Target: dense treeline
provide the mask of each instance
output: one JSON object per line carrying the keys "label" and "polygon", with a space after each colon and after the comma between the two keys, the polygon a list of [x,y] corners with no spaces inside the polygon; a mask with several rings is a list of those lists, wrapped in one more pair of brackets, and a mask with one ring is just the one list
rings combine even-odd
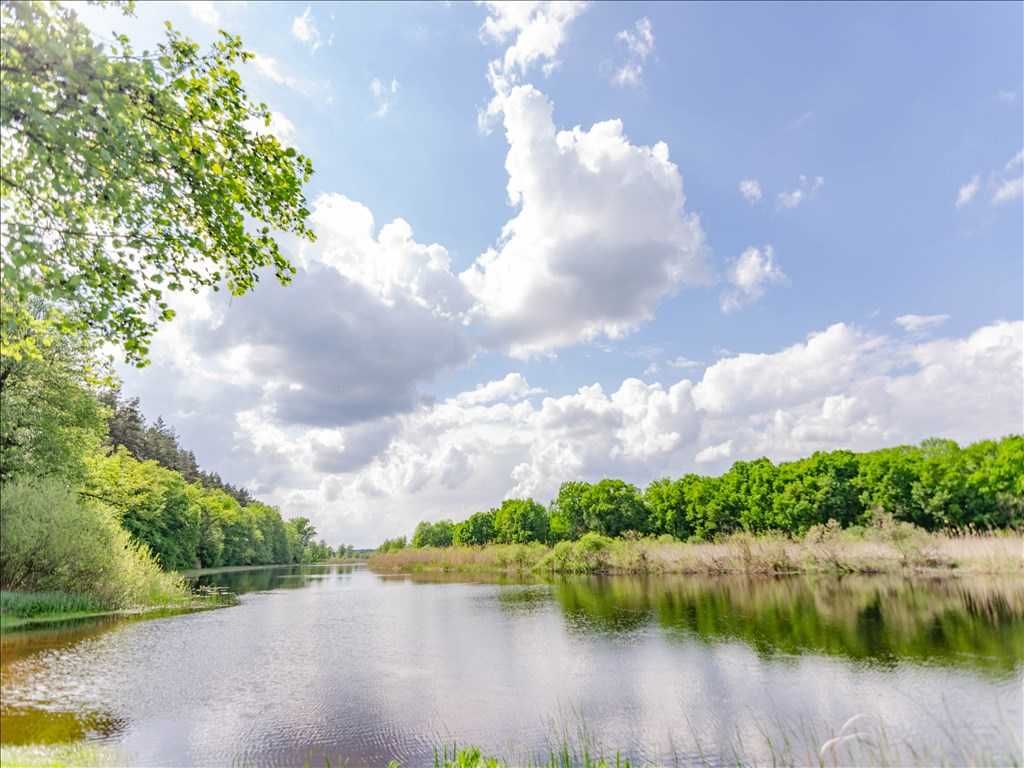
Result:
{"label": "dense treeline", "polygon": [[98,356],[95,342],[83,334],[52,334],[33,356],[0,355],[0,519],[0,589],[84,592],[106,606],[137,605],[182,593],[180,583],[162,573],[190,568],[318,561],[349,553],[350,547],[333,548],[316,539],[316,530],[304,516],[285,520],[276,508],[257,501],[244,489],[227,485],[215,474],[200,470],[193,454],[180,446],[174,431],[160,420],[147,427],[135,400],[123,401]]}
{"label": "dense treeline", "polygon": [[[547,508],[531,499],[507,499],[498,508],[474,513],[458,524],[448,520],[419,523],[410,542],[412,547],[439,547],[501,543],[557,542],[577,539],[590,532],[612,537],[627,535],[669,535],[677,539],[702,541],[739,531],[803,535],[810,527],[834,520],[844,528],[865,524],[879,511],[927,530],[974,527],[983,529],[1020,527],[1024,521],[1024,436],[1016,435],[997,440],[982,441],[963,448],[952,440],[928,439],[919,446],[903,446],[862,453],[841,450],[815,453],[812,457],[776,465],[766,458],[736,462],[724,475],[713,477],[694,474],[655,480],[644,490],[621,480],[607,478],[595,483],[572,481],[564,483]],[[397,540],[390,540],[386,549],[396,549]]]}

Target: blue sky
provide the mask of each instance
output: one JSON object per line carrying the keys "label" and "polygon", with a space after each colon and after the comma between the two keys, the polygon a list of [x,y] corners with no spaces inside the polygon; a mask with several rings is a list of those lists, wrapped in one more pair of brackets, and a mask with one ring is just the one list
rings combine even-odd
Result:
{"label": "blue sky", "polygon": [[[134,21],[91,8],[82,11],[94,29],[129,29],[141,47],[157,41],[164,18],[203,42],[220,27],[240,35],[259,60],[245,69],[246,86],[286,120],[285,137],[312,158],[317,173],[308,188],[320,241],[296,255],[318,287],[325,316],[295,319],[294,338],[261,337],[271,307],[286,324],[304,288],[267,285],[230,307],[186,304],[179,328],[161,332],[149,370],[125,373],[125,389],[141,394],[145,411],[175,423],[203,463],[252,486],[289,512],[309,514],[331,536],[366,542],[410,528],[418,517],[459,516],[511,494],[533,493],[544,502],[561,479],[619,474],[640,483],[665,472],[718,471],[737,458],[787,458],[821,448],[864,448],[938,434],[970,440],[1021,429],[1022,204],[1022,4],[601,4],[573,8],[450,4],[249,3],[140,4]],[[439,245],[445,256],[397,256],[372,238],[396,218],[408,223],[410,243]],[[545,105],[557,131],[581,130],[554,155],[543,148]],[[351,222],[372,213],[371,240],[355,242]],[[922,389],[936,398],[931,409],[898,399]],[[339,291],[359,291],[332,308],[326,285],[337,278]],[[591,127],[612,119],[622,121],[616,139]],[[970,379],[993,396],[971,406]],[[509,175],[525,191],[519,205],[509,203]],[[740,194],[742,180],[757,181],[760,200]],[[478,119],[489,103],[497,105],[488,133]],[[197,397],[195,370],[215,368]],[[486,268],[481,253],[499,250],[501,267]],[[393,257],[396,271],[382,278],[379,264]],[[466,395],[487,382],[506,382],[479,395]],[[599,383],[604,401],[579,393]],[[520,234],[503,240],[506,222]]]}

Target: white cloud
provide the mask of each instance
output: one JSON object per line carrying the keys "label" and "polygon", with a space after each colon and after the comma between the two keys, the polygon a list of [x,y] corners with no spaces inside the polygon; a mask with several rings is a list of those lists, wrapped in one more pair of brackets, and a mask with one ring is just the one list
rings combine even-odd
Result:
{"label": "white cloud", "polygon": [[247,129],[254,133],[271,135],[275,137],[285,146],[295,146],[296,127],[287,116],[277,111],[271,111],[269,125],[254,118],[250,118],[244,122]]}
{"label": "white cloud", "polygon": [[740,193],[745,200],[752,204],[759,202],[763,195],[762,188],[759,181],[755,179],[745,179],[740,181],[738,186]]}
{"label": "white cloud", "polygon": [[331,98],[326,95],[330,88],[330,84],[310,81],[296,77],[284,71],[277,60],[272,57],[255,52],[251,62],[258,74],[277,85],[281,85],[300,94],[309,98]]}
{"label": "white cloud", "polygon": [[539,388],[530,387],[526,379],[519,373],[509,373],[504,378],[486,383],[473,390],[459,394],[455,400],[461,405],[479,405],[520,400],[535,395],[543,394],[544,390]]}
{"label": "white cloud", "polygon": [[995,204],[1000,204],[1018,199],[1024,196],[1024,177],[1002,180],[993,194],[992,201]]}
{"label": "white cloud", "polygon": [[363,287],[387,306],[409,301],[446,320],[453,320],[461,326],[471,305],[471,298],[456,275],[452,273],[449,253],[441,244],[422,244],[415,241],[411,227],[404,219],[398,218],[380,228],[376,234],[373,214],[367,207],[340,194],[323,194],[315,200],[310,220],[318,239],[314,245],[302,245],[298,258],[302,264],[318,263],[331,267],[347,279]]}
{"label": "white cloud", "polygon": [[[991,204],[999,205],[1016,200],[1024,196],[1024,150],[1021,150],[1006,162],[1002,169],[993,170],[989,175],[988,185],[991,192]],[[975,175],[969,182],[960,188],[955,206],[959,208],[969,203],[976,195],[980,188],[981,183],[979,175]]]}
{"label": "white cloud", "polygon": [[375,109],[371,116],[379,118],[383,117],[389,112],[400,87],[399,82],[393,77],[390,84],[383,82],[377,78],[373,78],[370,83],[369,88],[372,97],[375,104]]}
{"label": "white cloud", "polygon": [[484,323],[487,343],[522,357],[601,336],[617,339],[652,317],[657,303],[683,285],[705,280],[704,234],[696,215],[685,212],[682,179],[663,142],[649,148],[630,144],[618,119],[597,123],[589,129],[555,130],[550,100],[531,86],[516,86],[504,100],[504,121],[509,147],[506,163],[509,201],[520,208],[518,214],[504,225],[500,240],[459,277],[477,300],[476,316]]}
{"label": "white cloud", "polygon": [[820,176],[811,178],[800,174],[797,185],[793,190],[781,192],[777,197],[778,207],[788,209],[793,209],[799,206],[807,200],[813,197],[824,184],[824,178]]}
{"label": "white cloud", "polygon": [[768,285],[787,282],[786,276],[774,259],[774,248],[770,245],[766,245],[761,248],[753,247],[747,248],[736,261],[731,264],[727,272],[727,280],[731,287],[725,290],[720,297],[720,304],[722,311],[727,313],[735,311],[759,299],[764,293]]}
{"label": "white cloud", "polygon": [[213,2],[198,0],[191,0],[185,4],[191,16],[197,20],[207,25],[215,27],[220,23],[220,16]]}
{"label": "white cloud", "polygon": [[501,44],[511,41],[501,58],[490,61],[488,68],[488,80],[495,95],[477,117],[480,129],[488,132],[502,111],[504,100],[515,85],[519,84],[533,65],[539,63],[545,75],[549,75],[560,64],[557,55],[566,38],[568,24],[586,9],[588,3],[571,1],[553,2],[522,1],[518,2],[484,2],[488,15],[480,29],[480,39]]}
{"label": "white cloud", "polygon": [[992,196],[992,203],[997,205],[1015,200],[1024,196],[1024,150],[1021,150],[1009,160],[994,181],[995,189]]}
{"label": "white cloud", "polygon": [[622,87],[636,87],[642,84],[643,65],[653,51],[655,46],[652,24],[647,17],[643,17],[636,21],[633,28],[620,31],[616,36],[616,40],[624,44],[627,50],[627,60],[623,65],[616,69],[612,76],[612,84]]}
{"label": "white cloud", "polygon": [[976,174],[966,183],[959,188],[955,205],[958,209],[968,204],[973,200],[980,188],[980,176]]}
{"label": "white cloud", "polygon": [[299,16],[294,17],[291,27],[291,32],[294,37],[301,42],[308,45],[314,53],[321,46],[321,36],[318,28],[311,14],[311,6],[307,6],[303,13]]}
{"label": "white cloud", "polygon": [[697,452],[694,459],[697,464],[702,464],[719,462],[732,456],[733,440],[727,440],[716,445],[710,446]]}
{"label": "white cloud", "polygon": [[947,314],[927,315],[906,314],[895,318],[895,322],[906,331],[910,333],[922,333],[937,328],[946,322],[951,317]]}
{"label": "white cloud", "polygon": [[700,368],[704,366],[703,361],[693,360],[683,356],[679,356],[669,361],[668,360],[667,365],[673,368],[680,369],[687,369]]}

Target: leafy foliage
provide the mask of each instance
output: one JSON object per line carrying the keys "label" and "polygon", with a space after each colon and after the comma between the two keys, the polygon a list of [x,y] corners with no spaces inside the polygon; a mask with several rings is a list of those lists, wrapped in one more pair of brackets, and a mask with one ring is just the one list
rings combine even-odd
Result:
{"label": "leafy foliage", "polygon": [[407,540],[405,536],[389,539],[385,539],[378,547],[376,551],[382,553],[397,551],[407,548]]}
{"label": "leafy foliage", "polygon": [[[98,45],[73,9],[56,3],[6,0],[0,6],[0,83],[0,129],[3,133],[0,196],[3,206],[2,301],[24,307],[32,297],[45,299],[60,330],[85,329],[123,347],[129,360],[143,364],[155,325],[173,317],[166,292],[225,286],[235,295],[251,290],[266,267],[284,284],[295,273],[271,233],[286,232],[312,239],[302,186],[312,173],[311,161],[258,127],[270,125],[270,109],[249,99],[235,67],[251,58],[238,37],[223,33],[207,52],[167,24],[166,39],[153,51],[135,52],[124,35],[116,35],[110,45]],[[34,352],[31,338],[10,336],[4,327],[6,354],[18,357]]]}
{"label": "leafy foliage", "polygon": [[453,523],[449,520],[442,520],[434,523],[424,521],[419,523],[416,528],[410,545],[417,548],[428,547],[444,547],[451,546],[453,542]]}
{"label": "leafy foliage", "polygon": [[531,499],[506,499],[496,511],[494,520],[495,540],[500,543],[510,543],[521,544],[539,541],[546,541],[548,536],[548,514],[544,507]]}
{"label": "leafy foliage", "polygon": [[[0,353],[0,481],[5,481],[20,473],[38,477],[54,475],[70,479],[81,478],[84,473],[83,456],[99,448],[104,436],[104,409],[94,398],[89,384],[98,374],[92,345],[87,338],[77,334],[56,334],[51,330],[33,338],[38,343],[36,355],[18,358]],[[13,330],[16,335],[29,337],[30,329],[23,327]],[[5,324],[8,307],[3,308]]]}
{"label": "leafy foliage", "polygon": [[147,547],[130,536],[107,505],[80,496],[58,479],[17,479],[4,485],[0,494],[0,523],[3,533],[0,543],[0,588],[7,590],[34,591],[56,591],[82,594],[109,608],[149,605],[181,599],[188,593],[178,578],[161,570]]}

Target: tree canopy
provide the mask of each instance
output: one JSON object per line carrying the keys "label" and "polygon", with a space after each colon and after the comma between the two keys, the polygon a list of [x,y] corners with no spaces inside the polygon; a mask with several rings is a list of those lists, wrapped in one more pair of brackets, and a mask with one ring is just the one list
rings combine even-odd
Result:
{"label": "tree canopy", "polygon": [[49,2],[4,0],[0,6],[0,130],[3,134],[0,182],[4,354],[17,357],[38,352],[37,336],[13,333],[14,328],[30,323],[26,308],[33,297],[46,300],[49,321],[63,330],[86,329],[123,348],[128,360],[143,365],[155,326],[174,317],[167,292],[225,286],[234,294],[244,294],[257,283],[261,270],[270,267],[283,284],[295,273],[274,237],[281,232],[312,239],[302,186],[312,173],[311,161],[267,132],[271,111],[248,97],[236,67],[251,58],[238,37],[225,33],[206,51],[167,24],[166,39],[153,51],[135,51],[126,36],[118,34],[107,44],[98,44],[72,8]]}

